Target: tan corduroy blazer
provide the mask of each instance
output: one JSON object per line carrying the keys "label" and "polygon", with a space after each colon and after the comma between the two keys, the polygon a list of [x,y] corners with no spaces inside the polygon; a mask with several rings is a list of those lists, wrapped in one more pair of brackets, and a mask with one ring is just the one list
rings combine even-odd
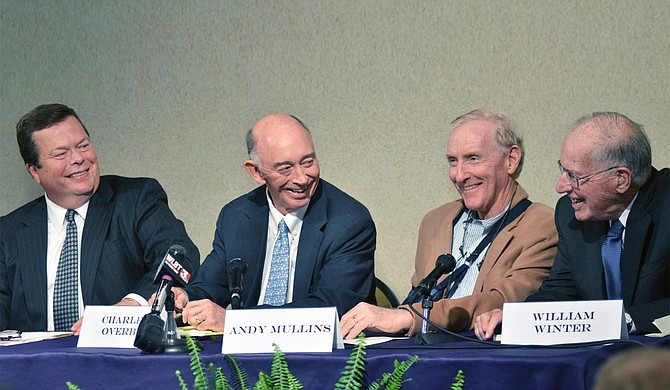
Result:
{"label": "tan corduroy blazer", "polygon": [[[476,316],[496,308],[502,308],[503,303],[523,301],[526,297],[538,290],[542,282],[548,275],[555,256],[558,237],[554,222],[552,208],[540,203],[533,203],[518,217],[501,230],[495,238],[486,254],[476,281],[472,295],[455,299],[443,299],[435,302],[430,315],[432,321],[453,331],[461,331],[473,328]],[[462,199],[444,205],[429,212],[424,218],[420,226],[415,264],[415,272],[411,280],[414,287],[433,270],[437,257],[441,254],[451,252],[453,224],[455,219],[464,206]],[[512,201],[513,207],[529,195],[520,185]],[[413,314],[414,324],[407,334],[416,334],[421,328],[421,318]],[[422,313],[421,304],[416,303],[414,307]],[[448,276],[444,275],[437,283]]]}

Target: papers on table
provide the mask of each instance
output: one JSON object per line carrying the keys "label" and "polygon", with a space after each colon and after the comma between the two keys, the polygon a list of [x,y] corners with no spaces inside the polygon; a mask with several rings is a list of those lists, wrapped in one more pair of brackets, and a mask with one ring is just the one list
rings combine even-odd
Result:
{"label": "papers on table", "polygon": [[670,315],[667,316],[663,317],[662,317],[652,321],[652,324],[656,326],[660,331],[660,333],[657,333],[647,334],[647,336],[652,337],[662,337],[666,336],[670,334]]}
{"label": "papers on table", "polygon": [[74,332],[23,332],[20,338],[13,338],[9,340],[5,341],[0,341],[0,346],[7,346],[16,345],[45,340],[58,338],[63,337],[72,336]]}

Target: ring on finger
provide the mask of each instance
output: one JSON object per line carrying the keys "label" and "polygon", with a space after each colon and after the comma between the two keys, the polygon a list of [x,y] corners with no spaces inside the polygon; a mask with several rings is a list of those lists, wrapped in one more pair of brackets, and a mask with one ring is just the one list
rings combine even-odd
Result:
{"label": "ring on finger", "polygon": [[198,323],[198,324],[202,322],[196,314],[193,318],[194,318],[194,321]]}
{"label": "ring on finger", "polygon": [[358,321],[357,318],[354,317],[353,320],[356,325]]}

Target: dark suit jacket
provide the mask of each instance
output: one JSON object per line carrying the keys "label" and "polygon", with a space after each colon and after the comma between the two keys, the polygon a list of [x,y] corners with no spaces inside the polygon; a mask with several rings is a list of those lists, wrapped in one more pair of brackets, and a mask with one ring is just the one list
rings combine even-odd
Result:
{"label": "dark suit jacket", "polygon": [[[155,179],[102,176],[98,190],[90,200],[82,237],[81,251],[80,276],[84,305],[108,305],[118,303],[127,293],[136,293],[148,299],[156,289],[152,281],[165,253],[173,243],[184,247],[194,273],[199,268],[199,252],[186,233],[183,223],[176,218],[168,207],[166,193]],[[25,331],[45,331],[47,327],[47,269],[46,264],[47,242],[47,207],[43,196],[0,218],[0,329],[17,329]]]}
{"label": "dark suit jacket", "polygon": [[[670,243],[670,169],[664,168],[660,172],[654,169],[648,182],[641,188],[629,215],[626,225],[624,247],[621,258],[622,278],[622,298],[626,310],[631,316],[639,333],[659,332],[651,322],[670,313],[670,270],[669,265]],[[601,253],[601,247],[609,228],[608,221],[576,221],[569,197],[562,197],[557,203],[555,221],[559,234],[558,253],[549,276],[543,283],[538,293],[529,297],[526,301],[599,300],[607,299]]]}
{"label": "dark suit jacket", "polygon": [[[292,303],[284,306],[291,307],[317,307],[336,306],[341,316],[360,301],[374,301],[374,253],[376,242],[376,230],[370,214],[363,205],[331,184],[321,180],[304,216],[297,256]],[[229,278],[227,267],[231,259],[238,257],[247,262],[248,266],[242,285],[242,299],[244,308],[257,306],[260,294],[266,250],[269,211],[265,186],[261,186],[224,206],[219,215],[212,250],[203,263],[200,272],[186,290],[190,300],[207,298],[225,308],[230,303]]]}

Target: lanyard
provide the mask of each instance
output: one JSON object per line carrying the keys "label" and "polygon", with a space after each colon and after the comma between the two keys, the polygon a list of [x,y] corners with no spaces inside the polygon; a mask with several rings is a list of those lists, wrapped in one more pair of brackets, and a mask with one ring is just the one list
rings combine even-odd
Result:
{"label": "lanyard", "polygon": [[[442,298],[444,291],[448,287],[446,298],[450,298],[452,296],[463,279],[468,269],[471,265],[476,260],[483,249],[490,244],[501,229],[506,226],[524,212],[532,203],[529,199],[524,199],[508,212],[505,217],[501,219],[493,225],[486,236],[482,240],[472,254],[467,258],[465,263],[460,266],[441,282],[435,286],[431,291],[430,296],[433,301]],[[464,207],[454,220],[454,225],[458,220],[461,214],[467,210]],[[402,302],[405,304],[415,302]],[[420,301],[420,297],[416,302]]]}

